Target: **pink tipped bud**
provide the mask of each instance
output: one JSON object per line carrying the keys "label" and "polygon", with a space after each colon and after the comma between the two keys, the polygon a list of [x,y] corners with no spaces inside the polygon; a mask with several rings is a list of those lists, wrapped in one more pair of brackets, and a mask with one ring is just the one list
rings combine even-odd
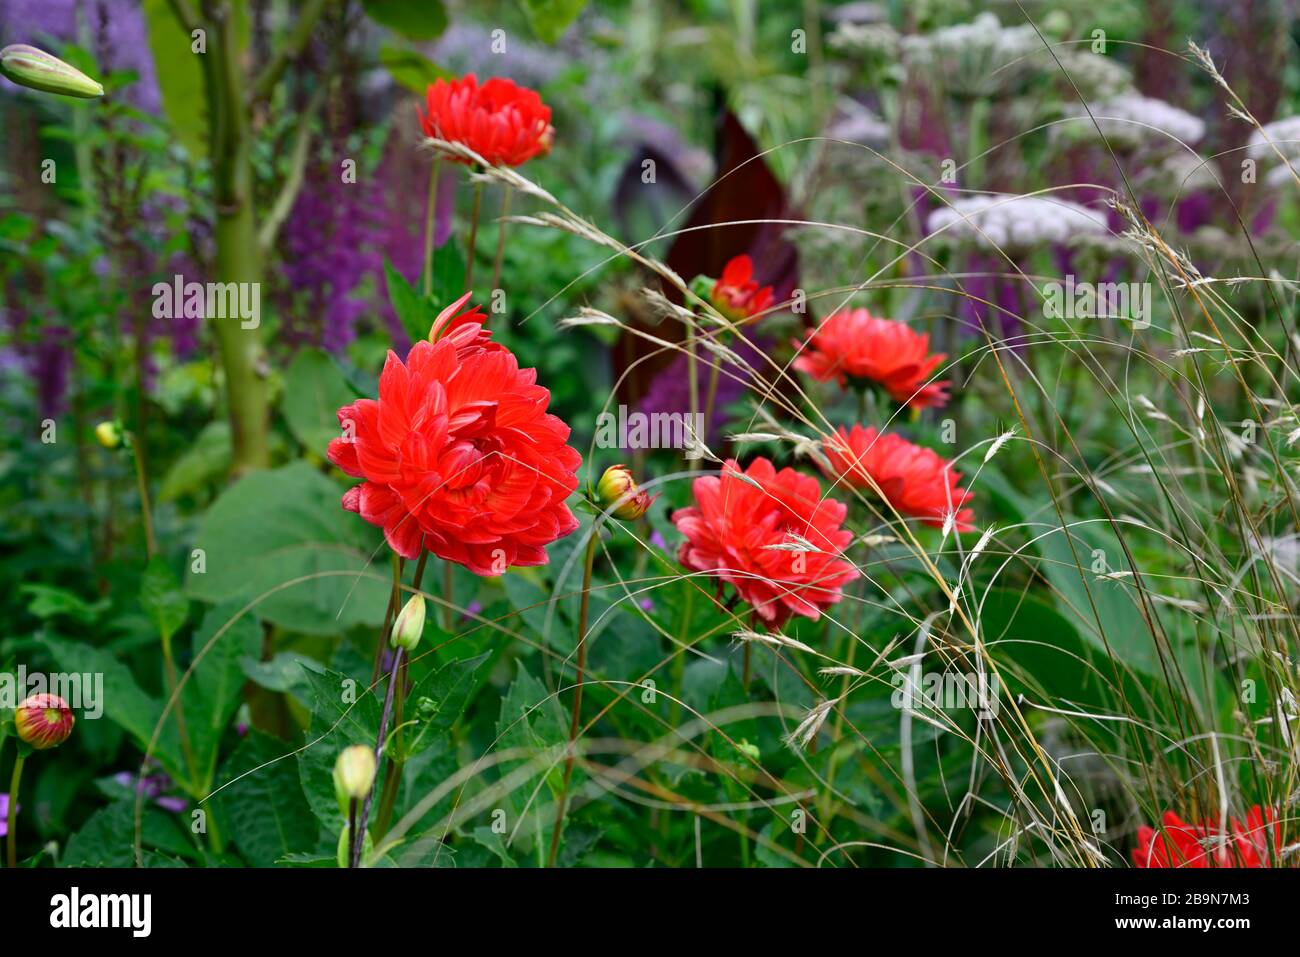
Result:
{"label": "pink tipped bud", "polygon": [[75,721],[71,708],[63,698],[50,694],[37,694],[27,698],[18,705],[14,717],[16,730],[19,738],[36,750],[50,749],[63,743],[71,734]]}
{"label": "pink tipped bud", "polygon": [[596,487],[596,496],[601,508],[612,509],[611,515],[621,520],[630,521],[643,517],[657,496],[651,496],[638,488],[629,469],[622,465],[615,465],[605,471]]}

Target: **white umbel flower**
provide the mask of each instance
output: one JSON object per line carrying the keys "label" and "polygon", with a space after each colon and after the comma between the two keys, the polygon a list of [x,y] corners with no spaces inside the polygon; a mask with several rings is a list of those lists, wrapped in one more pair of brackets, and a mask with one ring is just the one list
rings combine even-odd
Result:
{"label": "white umbel flower", "polygon": [[950,206],[933,211],[927,219],[927,232],[942,233],[945,237],[967,239],[979,246],[1003,249],[1025,249],[1048,243],[1061,243],[1078,234],[1105,234],[1107,221],[1104,216],[1079,204],[1049,196],[1026,196],[992,193],[959,198],[951,202]]}
{"label": "white umbel flower", "polygon": [[1206,125],[1203,120],[1167,102],[1133,93],[1126,93],[1088,104],[1087,110],[1077,105],[1070,110],[1091,130],[1095,129],[1088,117],[1089,111],[1102,133],[1110,140],[1137,145],[1176,146],[1179,142],[1189,145],[1199,142],[1205,135]]}

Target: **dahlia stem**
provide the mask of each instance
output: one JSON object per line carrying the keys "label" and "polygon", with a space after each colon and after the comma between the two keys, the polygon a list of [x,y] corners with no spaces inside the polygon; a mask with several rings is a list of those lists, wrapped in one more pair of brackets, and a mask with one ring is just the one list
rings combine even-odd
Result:
{"label": "dahlia stem", "polygon": [[586,552],[578,629],[575,688],[572,706],[570,729],[566,754],[563,780],[557,803],[557,811],[547,863],[548,868],[554,867],[558,850],[575,756],[574,750],[579,729],[587,650],[586,634],[588,621],[590,592],[596,547],[599,535],[598,529],[593,528]]}
{"label": "dahlia stem", "polygon": [[378,639],[372,674],[371,687],[375,686],[378,681],[382,668],[383,651],[387,644],[389,634],[400,600],[400,589],[403,560],[395,551],[392,555],[393,577],[389,602],[385,616],[384,624]]}
{"label": "dahlia stem", "polygon": [[503,191],[500,215],[497,247],[494,264],[490,293],[494,295],[499,286],[503,263],[507,226],[506,218],[508,213],[513,190],[508,186],[504,186]]}
{"label": "dahlia stem", "polygon": [[351,853],[351,841],[356,832],[357,816],[357,799],[354,797],[349,799],[348,829],[349,849],[349,856],[348,865],[350,869],[355,866],[352,860]]}
{"label": "dahlia stem", "polygon": [[[396,695],[395,710],[396,739],[395,754],[387,766],[375,829],[375,839],[379,840],[387,832],[391,819],[405,761],[403,722],[404,714],[404,702],[408,692],[409,659],[403,662],[398,679],[400,693]],[[414,593],[419,592],[429,552],[422,549],[413,580]]]}
{"label": "dahlia stem", "polygon": [[182,701],[177,692],[178,683],[176,667],[171,645],[171,636],[163,632],[161,642],[169,697],[175,699],[175,713],[177,728],[192,788],[198,789],[203,785],[197,778],[197,766],[193,755],[184,714]]}
{"label": "dahlia stem", "polygon": [[466,257],[467,261],[464,286],[466,291],[471,291],[474,267],[476,240],[480,215],[483,185],[479,181],[474,187],[470,229],[467,246]]}
{"label": "dahlia stem", "polygon": [[438,188],[441,165],[441,157],[435,157],[431,168],[427,203],[424,242],[423,277],[423,292],[426,298],[432,294],[432,261],[434,249],[434,239]]}
{"label": "dahlia stem", "polygon": [[444,630],[450,632],[454,625],[454,614],[453,599],[454,587],[453,564],[449,559],[443,559],[443,597],[444,601],[442,612]]}
{"label": "dahlia stem", "polygon": [[151,504],[146,473],[143,450],[140,446],[142,439],[132,434],[132,456],[134,460],[136,477],[148,558],[154,557],[156,549],[151,512]]}
{"label": "dahlia stem", "polygon": [[[395,651],[392,666],[389,673],[387,689],[376,740],[375,751],[376,766],[381,761],[389,723],[391,716],[399,670],[404,658],[404,649],[399,647]],[[350,857],[350,867],[360,867],[362,850],[375,790],[373,785],[366,794],[358,827],[350,835],[351,844]]]}
{"label": "dahlia stem", "polygon": [[15,761],[10,784],[7,820],[7,834],[6,838],[7,864],[9,868],[16,868],[16,824],[18,799],[22,773],[25,760],[25,756],[19,748]]}

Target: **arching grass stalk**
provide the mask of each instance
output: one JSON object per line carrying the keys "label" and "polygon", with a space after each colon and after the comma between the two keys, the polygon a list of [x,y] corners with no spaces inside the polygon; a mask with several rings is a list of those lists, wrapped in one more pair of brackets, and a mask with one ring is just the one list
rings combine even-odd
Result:
{"label": "arching grass stalk", "polygon": [[579,729],[587,650],[586,636],[588,620],[590,595],[595,553],[599,538],[599,529],[593,527],[585,555],[577,638],[576,661],[576,675],[570,727],[561,788],[557,801],[557,809],[547,861],[547,868],[554,866],[559,846],[568,793],[575,757],[574,750]]}

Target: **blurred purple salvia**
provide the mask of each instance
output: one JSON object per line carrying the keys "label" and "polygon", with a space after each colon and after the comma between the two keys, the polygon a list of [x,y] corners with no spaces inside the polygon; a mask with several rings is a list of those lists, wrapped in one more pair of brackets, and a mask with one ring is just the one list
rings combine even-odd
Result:
{"label": "blurred purple salvia", "polygon": [[[8,832],[8,816],[10,797],[8,793],[0,793],[0,837],[6,836]],[[15,814],[21,808],[15,808]]]}

